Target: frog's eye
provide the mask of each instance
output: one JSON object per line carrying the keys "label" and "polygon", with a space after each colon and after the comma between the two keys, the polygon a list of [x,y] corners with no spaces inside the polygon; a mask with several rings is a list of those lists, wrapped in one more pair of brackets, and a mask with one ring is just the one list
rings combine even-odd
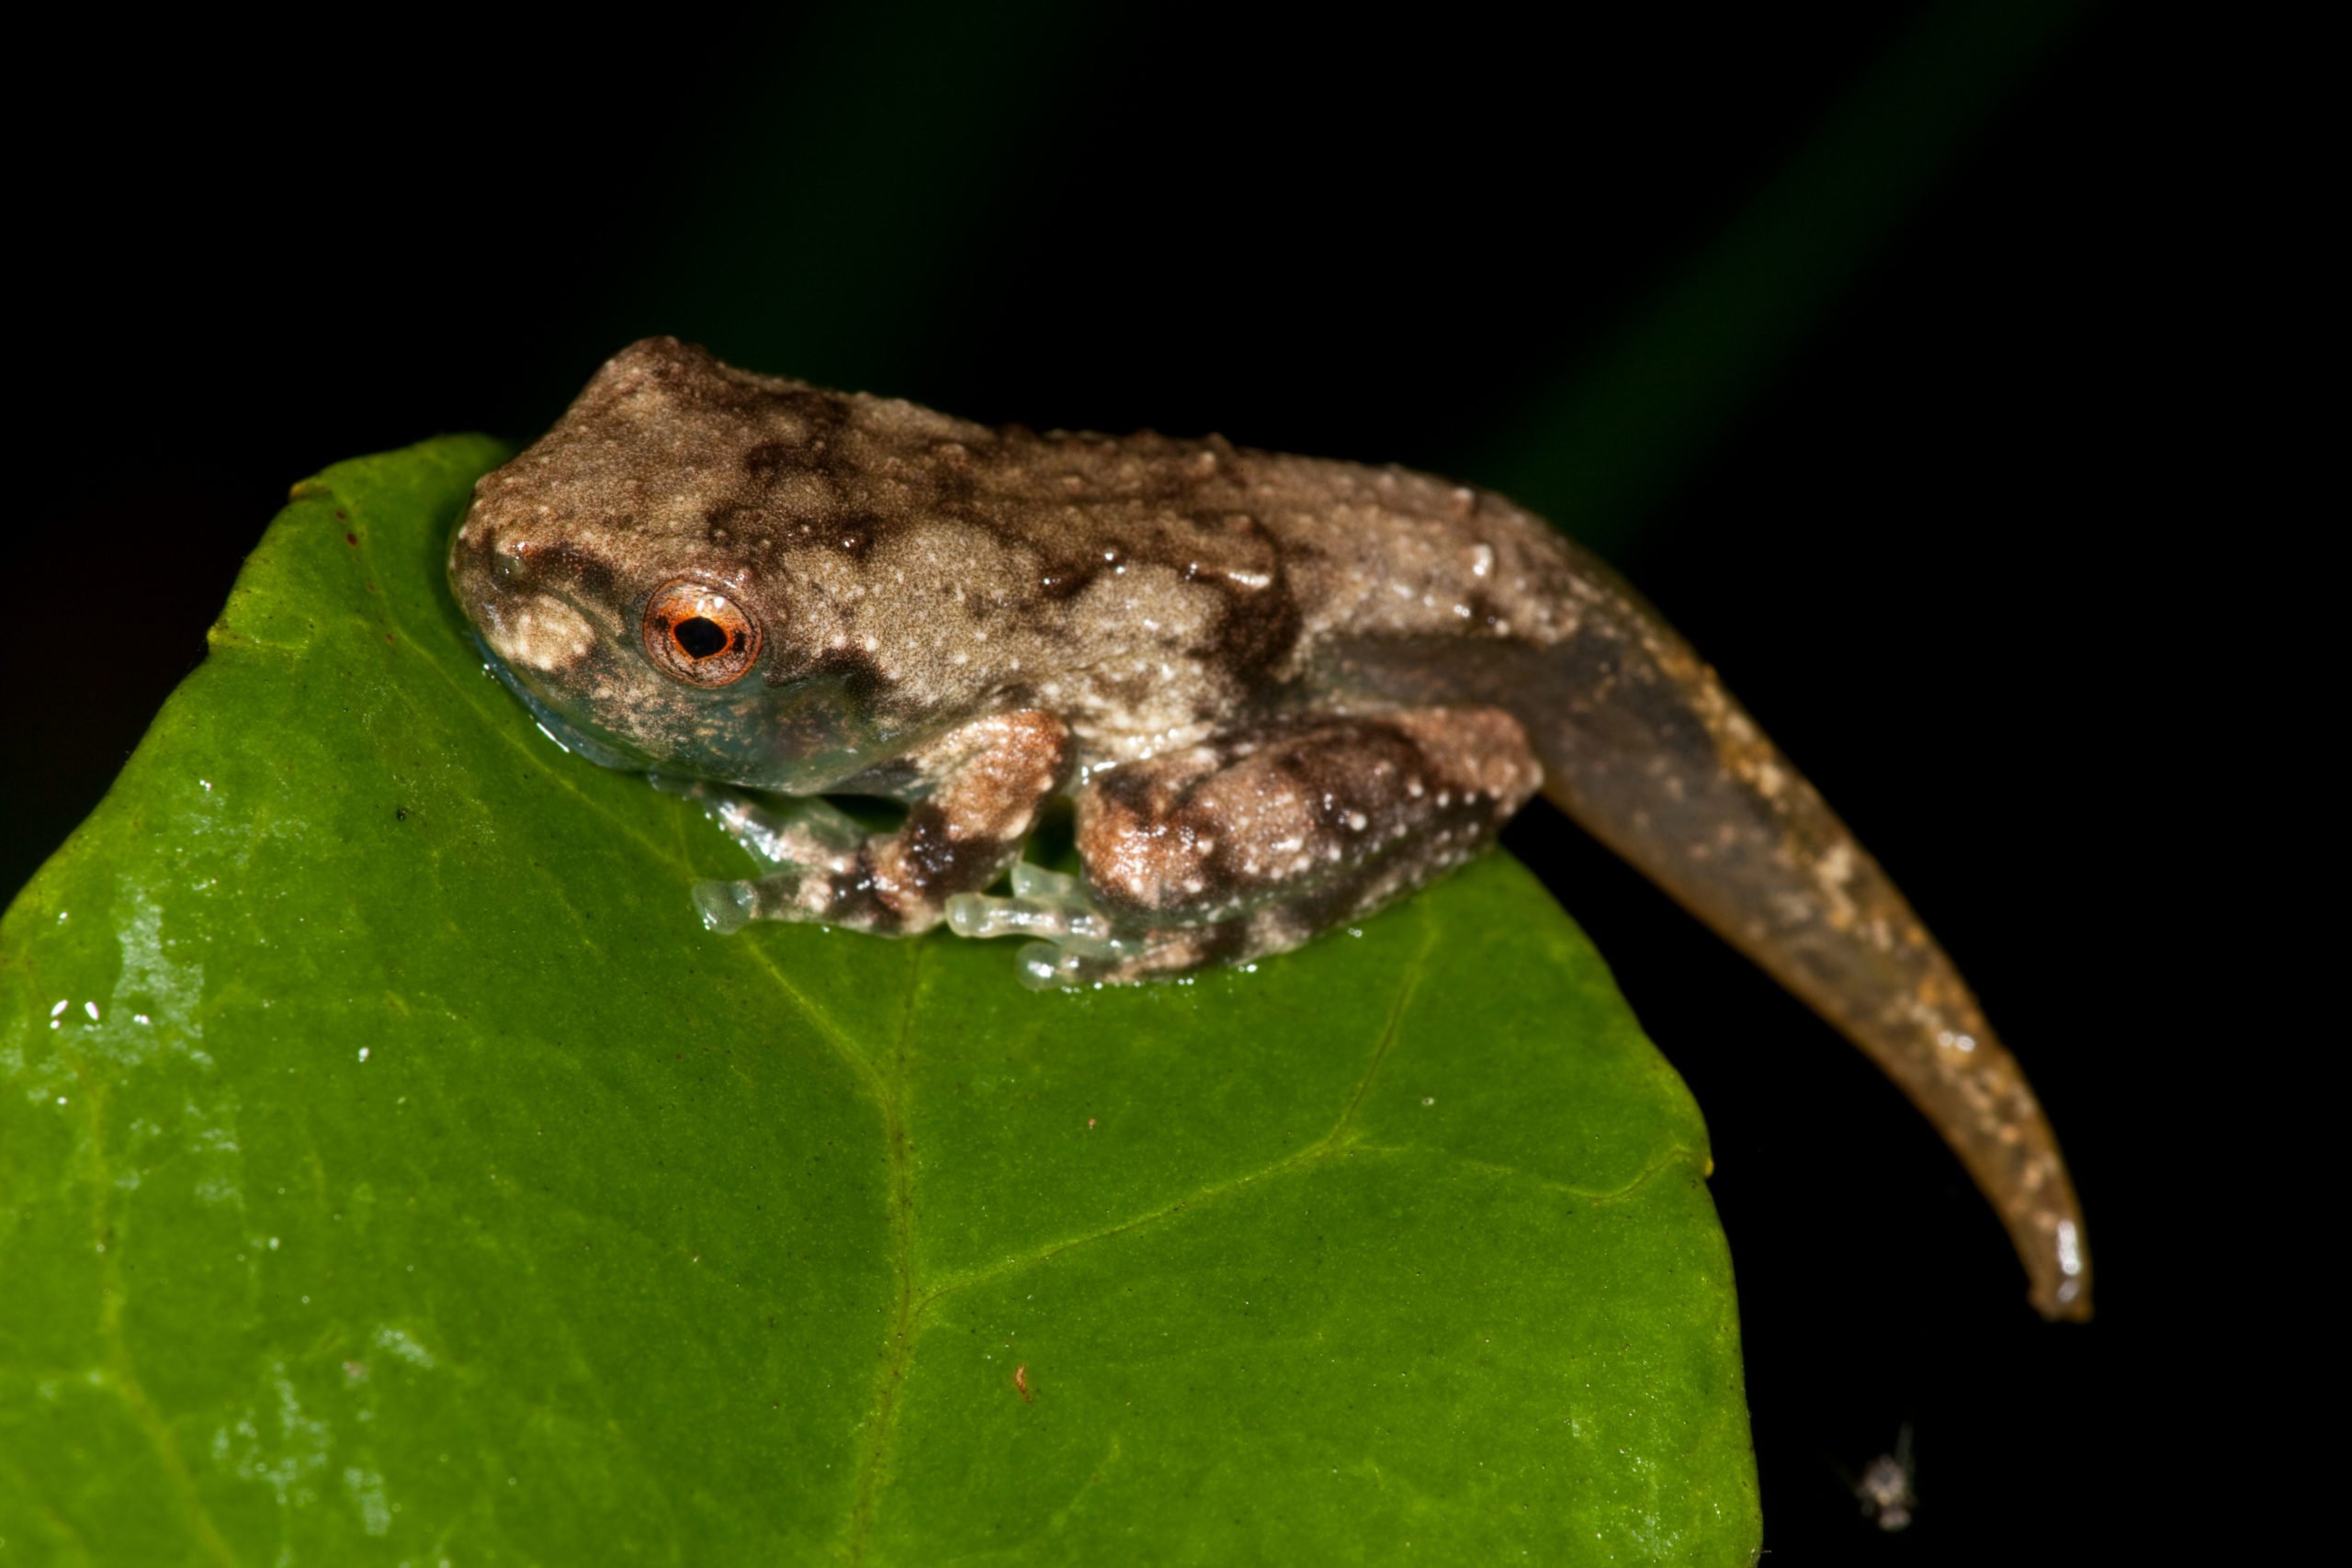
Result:
{"label": "frog's eye", "polygon": [[703,687],[725,686],[749,671],[758,654],[762,637],[758,624],[729,597],[708,586],[686,579],[666,583],[653,594],[643,615],[642,631],[646,649],[655,664],[677,679]]}

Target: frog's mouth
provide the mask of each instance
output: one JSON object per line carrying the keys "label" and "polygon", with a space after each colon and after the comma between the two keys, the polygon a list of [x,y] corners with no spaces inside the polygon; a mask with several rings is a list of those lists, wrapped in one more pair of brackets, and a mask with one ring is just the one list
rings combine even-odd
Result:
{"label": "frog's mouth", "polygon": [[543,734],[565,750],[598,765],[630,772],[654,772],[654,761],[649,754],[627,746],[613,737],[585,729],[546,702],[536,690],[493,650],[477,628],[472,637],[485,667],[524,705]]}

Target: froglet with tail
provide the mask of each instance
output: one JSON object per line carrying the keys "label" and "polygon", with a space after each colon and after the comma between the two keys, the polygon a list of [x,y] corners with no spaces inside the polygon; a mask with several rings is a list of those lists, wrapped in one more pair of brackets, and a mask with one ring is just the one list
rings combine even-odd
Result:
{"label": "froglet with tail", "polygon": [[[1681,638],[1608,567],[1498,495],[1413,471],[1249,450],[1222,441],[986,428],[903,402],[743,372],[669,338],[637,343],[605,364],[551,432],[480,483],[450,547],[450,581],[501,674],[554,735],[594,761],[639,771],[696,799],[763,865],[761,876],[695,889],[710,927],[792,919],[880,932],[1026,936],[1019,970],[1038,987],[1154,979],[1280,953],[1402,897],[1478,852],[1539,790],[1839,1028],[1902,1087],[1951,1144],[2006,1223],[2044,1314],[2087,1317],[2090,1278],[2077,1201],[2042,1109],[1948,958],[1881,869]],[[1023,844],[1056,795],[1069,798],[1081,874],[1068,877],[1022,863]],[[832,791],[908,802],[902,826],[873,833],[817,797]],[[808,798],[780,810],[740,791]]]}

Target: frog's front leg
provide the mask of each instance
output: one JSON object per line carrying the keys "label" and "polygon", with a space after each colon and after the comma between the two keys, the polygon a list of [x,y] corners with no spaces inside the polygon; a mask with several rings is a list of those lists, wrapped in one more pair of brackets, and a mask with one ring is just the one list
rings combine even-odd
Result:
{"label": "frog's front leg", "polygon": [[769,865],[846,871],[854,863],[856,852],[870,834],[858,821],[820,797],[799,798],[779,812],[729,787],[700,780],[684,780],[655,773],[650,779],[657,789],[694,800],[740,847]]}
{"label": "frog's front leg", "polygon": [[928,786],[895,832],[867,834],[830,806],[773,817],[725,792],[709,792],[705,804],[740,842],[783,869],[757,880],[702,883],[694,892],[709,928],[730,932],[753,919],[813,921],[891,934],[919,933],[939,922],[950,896],[985,888],[1013,863],[1042,807],[1068,773],[1071,751],[1069,732],[1053,714],[1023,709],[963,725],[907,759]]}
{"label": "frog's front leg", "polygon": [[1077,795],[1077,833],[1084,882],[1020,870],[1012,898],[963,895],[951,901],[950,922],[961,935],[1038,937],[1019,956],[1024,980],[1038,987],[1151,979],[1284,951],[1416,889],[1482,850],[1541,784],[1541,769],[1517,720],[1498,708],[1419,708],[1374,716],[1290,718],[1235,730],[1204,744],[1100,773]]}

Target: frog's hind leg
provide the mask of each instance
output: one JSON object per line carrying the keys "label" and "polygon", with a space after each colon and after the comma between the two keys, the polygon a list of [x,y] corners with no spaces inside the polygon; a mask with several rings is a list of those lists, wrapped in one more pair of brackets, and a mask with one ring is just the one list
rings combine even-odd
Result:
{"label": "frog's hind leg", "polygon": [[1371,716],[1284,719],[1238,729],[1200,745],[1097,774],[1077,795],[1077,837],[1084,884],[1024,868],[1010,899],[964,895],[949,901],[950,925],[965,936],[1033,935],[1020,957],[1024,980],[1040,987],[1153,979],[1285,951],[1416,889],[1483,850],[1541,783],[1541,770],[1518,722],[1498,707],[1426,707]]}

